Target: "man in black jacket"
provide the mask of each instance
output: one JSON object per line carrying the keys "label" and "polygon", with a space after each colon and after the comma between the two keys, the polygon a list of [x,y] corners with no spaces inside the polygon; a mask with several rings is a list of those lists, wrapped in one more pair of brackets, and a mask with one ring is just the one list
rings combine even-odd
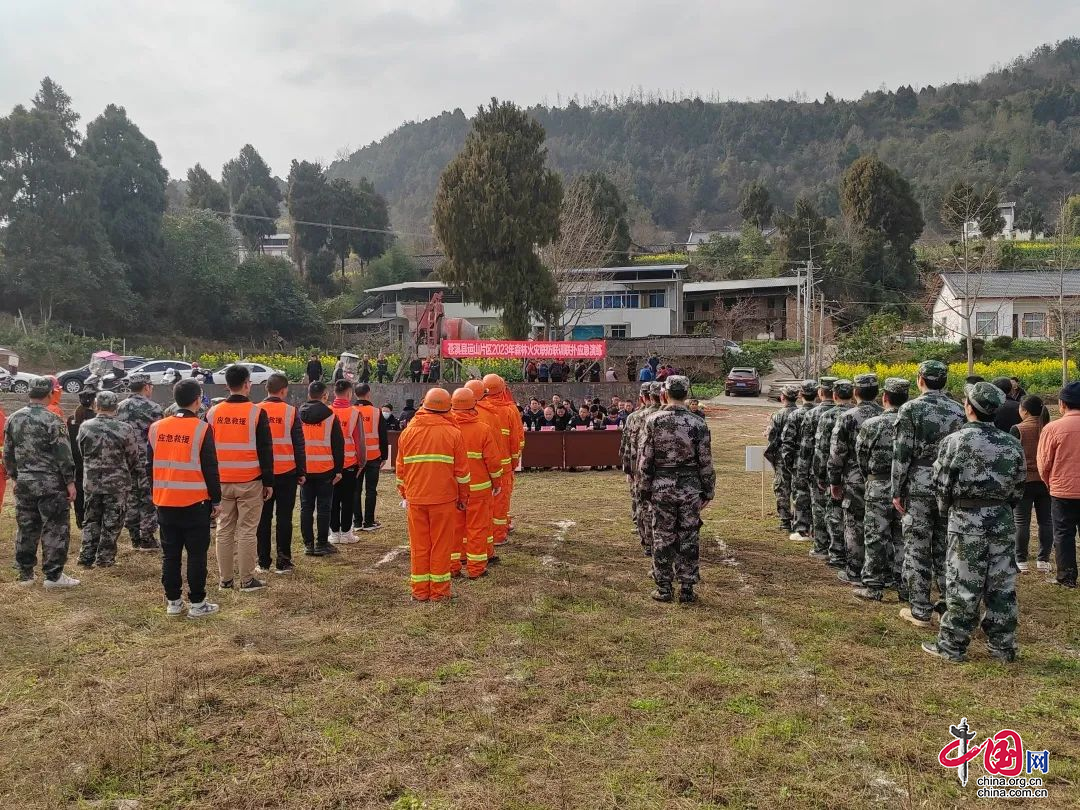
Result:
{"label": "man in black jacket", "polygon": [[302,426],[295,409],[288,404],[288,380],[283,374],[273,373],[266,382],[267,398],[258,406],[267,414],[274,442],[274,472],[273,495],[264,501],[257,533],[258,572],[269,572],[271,567],[271,532],[276,514],[276,574],[289,574],[293,569],[291,550],[293,531],[293,520],[298,486],[303,484],[305,473],[305,445]]}
{"label": "man in black jacket", "polygon": [[[317,381],[308,385],[308,400],[299,408],[299,417],[304,435],[306,452],[306,475],[300,490],[300,528],[307,556],[321,556],[336,553],[336,549],[328,543],[331,503],[335,486],[341,479],[344,466],[344,439],[339,420],[327,404],[328,390],[324,383]],[[320,447],[329,424],[330,460],[325,460],[325,451]]]}
{"label": "man in black jacket", "polygon": [[318,353],[312,352],[307,364],[306,373],[309,383],[321,380],[323,375],[323,368]]}
{"label": "man in black jacket", "polygon": [[1000,429],[1007,432],[1014,426],[1023,421],[1019,413],[1020,403],[1011,397],[1013,390],[1013,382],[1008,378],[1002,377],[993,380],[993,385],[1001,390],[1006,396],[1006,402],[997,408],[993,420],[995,425]]}

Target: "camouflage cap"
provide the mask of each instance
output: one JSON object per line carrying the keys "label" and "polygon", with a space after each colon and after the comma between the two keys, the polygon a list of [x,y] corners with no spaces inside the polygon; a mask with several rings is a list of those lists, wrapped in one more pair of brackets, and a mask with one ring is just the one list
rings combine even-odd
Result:
{"label": "camouflage cap", "polygon": [[910,390],[910,381],[903,378],[891,377],[886,379],[883,387],[886,392],[895,394],[900,393],[908,393]]}
{"label": "camouflage cap", "polygon": [[137,373],[129,376],[128,380],[131,385],[145,385],[150,383],[150,378],[148,374],[144,373]]}
{"label": "camouflage cap", "polygon": [[879,380],[876,373],[864,373],[854,377],[854,386],[857,388],[875,387],[879,385]]}
{"label": "camouflage cap", "polygon": [[102,390],[97,393],[95,399],[96,407],[100,410],[111,411],[117,409],[119,402],[119,398],[114,391]]}
{"label": "camouflage cap", "polygon": [[833,387],[837,381],[836,377],[827,376],[825,377],[821,377],[818,382],[818,388],[829,392],[833,391]]}
{"label": "camouflage cap", "polygon": [[793,401],[799,395],[799,386],[791,384],[793,385],[787,385],[782,388],[782,392],[783,396]]}
{"label": "camouflage cap", "polygon": [[1007,400],[1003,391],[995,385],[985,382],[980,382],[973,384],[965,385],[965,397],[972,407],[984,414],[991,415]]}
{"label": "camouflage cap", "polygon": [[650,382],[645,382],[640,385],[640,394],[646,397],[650,395],[652,383]]}
{"label": "camouflage cap", "polygon": [[804,398],[812,398],[816,395],[818,388],[818,383],[816,380],[808,379],[802,382],[801,387],[801,392]]}
{"label": "camouflage cap", "polygon": [[937,381],[946,379],[948,375],[948,368],[946,364],[939,360],[926,360],[919,364],[918,369],[918,373],[925,378]]}
{"label": "camouflage cap", "polygon": [[654,381],[649,384],[649,392],[651,396],[659,398],[663,390],[663,383]]}
{"label": "camouflage cap", "polygon": [[689,394],[690,388],[690,382],[688,377],[680,375],[672,375],[667,377],[664,383],[664,390],[677,397],[685,397]]}
{"label": "camouflage cap", "polygon": [[838,379],[833,385],[833,393],[840,397],[842,399],[848,399],[853,395],[854,389],[854,384],[851,380],[845,379]]}
{"label": "camouflage cap", "polygon": [[28,384],[28,394],[31,398],[40,399],[45,398],[52,394],[54,389],[53,383],[50,378],[43,376],[36,376],[31,378]]}

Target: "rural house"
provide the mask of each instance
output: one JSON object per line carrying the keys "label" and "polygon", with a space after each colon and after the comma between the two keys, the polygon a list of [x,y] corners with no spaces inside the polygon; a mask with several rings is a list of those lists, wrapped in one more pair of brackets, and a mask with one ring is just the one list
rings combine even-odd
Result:
{"label": "rural house", "polygon": [[[974,336],[988,339],[1000,336],[1034,339],[1044,339],[1056,336],[1055,322],[1062,276],[1054,270],[964,273],[943,273],[941,289],[934,303],[932,316],[935,330],[948,340],[961,340],[967,337],[968,313]],[[1075,324],[1080,321],[1080,269],[1065,270],[1063,281],[1066,316]]]}

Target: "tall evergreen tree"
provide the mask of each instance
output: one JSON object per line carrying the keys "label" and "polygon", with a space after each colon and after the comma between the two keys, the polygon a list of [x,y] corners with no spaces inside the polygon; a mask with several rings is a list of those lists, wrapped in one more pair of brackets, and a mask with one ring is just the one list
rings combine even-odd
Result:
{"label": "tall evergreen tree", "polygon": [[759,181],[753,181],[741,187],[738,211],[744,222],[753,224],[760,230],[765,230],[771,222],[775,211],[775,207],[772,201],[767,187]]}
{"label": "tall evergreen tree", "polygon": [[[572,185],[587,189],[591,197],[593,211],[603,224],[605,234],[611,237],[611,253],[596,257],[592,261],[598,266],[619,266],[629,264],[630,231],[627,218],[628,209],[616,185],[605,173],[597,171],[579,176]],[[574,195],[574,190],[572,186],[567,192],[567,197]]]}
{"label": "tall evergreen tree", "polygon": [[451,161],[440,178],[434,206],[435,232],[449,259],[439,273],[448,284],[461,289],[468,300],[500,310],[504,327],[510,338],[527,337],[532,313],[548,317],[558,310],[558,292],[551,274],[540,262],[535,248],[549,244],[557,236],[562,189],[558,175],[547,167],[543,126],[513,104],[492,99],[491,105],[479,110],[461,152]]}
{"label": "tall evergreen tree", "polygon": [[229,200],[228,195],[223,186],[210,175],[199,163],[187,171],[187,186],[186,203],[187,207],[195,209],[204,209],[216,212],[227,212],[229,208]]}
{"label": "tall evergreen tree", "polygon": [[276,218],[279,214],[278,205],[282,199],[281,191],[273,177],[269,167],[251,144],[245,144],[238,156],[224,164],[222,172],[222,184],[227,193],[234,215],[236,227],[240,231],[249,250],[254,252],[259,250],[263,238],[277,232]]}
{"label": "tall evergreen tree", "polygon": [[290,168],[286,198],[288,213],[293,222],[291,247],[293,256],[302,272],[308,257],[313,256],[326,246],[329,239],[329,231],[325,226],[305,224],[297,222],[329,222],[331,212],[331,193],[321,163],[293,160]]}

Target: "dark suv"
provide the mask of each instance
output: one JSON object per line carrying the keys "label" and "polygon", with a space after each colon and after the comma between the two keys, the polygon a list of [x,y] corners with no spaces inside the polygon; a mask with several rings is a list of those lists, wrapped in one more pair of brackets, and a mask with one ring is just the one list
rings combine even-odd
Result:
{"label": "dark suv", "polygon": [[728,374],[725,380],[725,395],[730,396],[736,394],[746,394],[755,396],[759,395],[761,389],[759,374],[755,368],[743,367],[734,367]]}

